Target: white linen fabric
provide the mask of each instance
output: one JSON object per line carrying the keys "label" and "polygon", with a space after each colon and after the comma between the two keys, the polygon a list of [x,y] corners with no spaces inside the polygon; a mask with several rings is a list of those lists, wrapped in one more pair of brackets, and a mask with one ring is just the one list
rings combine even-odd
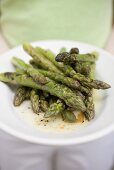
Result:
{"label": "white linen fabric", "polygon": [[68,146],[48,146],[30,143],[26,141],[21,140],[8,134],[7,134],[1,130],[0,133],[0,170],[112,170],[113,165],[114,153],[114,136],[111,134],[101,139],[91,142],[85,144]]}

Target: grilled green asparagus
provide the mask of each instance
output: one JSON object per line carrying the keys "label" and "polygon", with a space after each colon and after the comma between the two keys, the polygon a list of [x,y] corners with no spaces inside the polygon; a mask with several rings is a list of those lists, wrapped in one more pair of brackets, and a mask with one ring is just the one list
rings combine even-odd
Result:
{"label": "grilled green asparagus", "polygon": [[75,71],[86,76],[88,76],[90,74],[91,70],[91,63],[89,62],[76,62],[75,67],[74,65],[74,69],[77,70]]}
{"label": "grilled green asparagus", "polygon": [[34,113],[38,114],[39,112],[39,98],[38,91],[36,89],[32,89],[30,95],[30,99],[33,111],[34,111]]}
{"label": "grilled green asparagus", "polygon": [[47,59],[45,58],[44,57],[41,53],[38,53],[36,49],[31,46],[31,45],[26,43],[26,44],[23,45],[24,50],[33,58],[36,63],[36,64],[40,65],[43,69],[52,71],[56,72],[61,73],[61,71]]}
{"label": "grilled green asparagus", "polygon": [[[64,75],[49,71],[48,71],[41,69],[37,69],[37,70],[31,67],[29,66],[31,65],[28,65],[22,60],[18,58],[14,57],[12,59],[13,66],[14,65],[26,71],[31,75],[32,72],[32,75],[34,71],[34,78],[36,81],[40,81],[42,84],[42,74],[46,77],[48,77],[58,82],[60,82],[68,86],[68,87],[72,87],[70,88],[81,90],[79,91],[86,93],[84,94],[89,94],[89,89],[85,87],[84,87],[81,85],[80,84],[78,81]],[[40,76],[38,76],[39,74],[40,72]],[[39,79],[41,80],[38,80]]]}
{"label": "grilled green asparagus", "polygon": [[76,117],[73,111],[78,110],[83,112],[85,116],[89,121],[94,118],[95,114],[94,104],[93,97],[93,89],[106,89],[110,88],[110,85],[106,83],[99,80],[95,80],[95,63],[99,55],[96,52],[84,54],[79,54],[79,48],[73,48],[67,53],[65,48],[61,49],[60,53],[56,57],[55,61],[55,54],[50,50],[45,50],[39,47],[33,47],[27,43],[23,45],[24,50],[33,58],[29,62],[29,64],[27,64],[22,60],[13,56],[12,60],[12,64],[16,67],[16,72],[12,72],[0,73],[0,81],[18,86],[13,102],[15,106],[19,106],[25,99],[30,99],[33,111],[38,115],[40,108],[44,113],[44,117],[47,118],[53,116],[61,115],[64,121],[69,122],[76,122]]}
{"label": "grilled green asparagus", "polygon": [[[71,66],[67,65],[62,64],[64,63],[59,63],[55,61],[55,57],[53,53],[49,50],[46,50],[48,51],[42,49],[38,47],[36,47],[36,49],[37,53],[41,53],[42,51],[42,55],[46,58],[44,59],[49,59],[52,65],[54,64],[55,66],[61,70],[64,74],[73,78],[79,81],[82,85],[90,88],[101,89],[106,89],[110,88],[110,85],[104,82],[98,80],[94,80],[90,78],[88,78],[83,75],[79,73],[76,73],[74,69]],[[96,53],[91,53],[91,54],[93,57],[94,61],[97,60],[97,56]],[[88,56],[90,57],[88,58],[91,58],[90,55],[86,54]],[[54,72],[56,72],[55,70]],[[28,47],[29,49],[29,46]],[[85,58],[85,55],[84,56]]]}
{"label": "grilled green asparagus", "polygon": [[27,91],[26,89],[26,98],[27,100],[30,99],[31,92],[31,88],[27,88],[26,86]]}
{"label": "grilled green asparagus", "polygon": [[65,110],[61,113],[61,114],[64,121],[72,123],[76,122],[76,118],[73,112],[67,109]]}
{"label": "grilled green asparagus", "polygon": [[89,94],[90,91],[91,90],[86,87],[83,87],[78,81],[64,75],[59,74],[57,73],[44,70],[40,69],[37,69],[37,71],[44,75],[46,77],[48,77],[56,81],[68,86],[69,87],[70,87],[76,90],[76,89],[80,91],[85,94]]}
{"label": "grilled green asparagus", "polygon": [[37,64],[32,58],[29,62],[29,64],[35,68],[41,68],[42,70],[42,68],[39,64],[38,66],[38,62]]}
{"label": "grilled green asparagus", "polygon": [[22,87],[18,87],[15,94],[13,103],[15,107],[16,106],[19,106],[26,98],[26,91],[27,91],[26,87],[20,86]]}
{"label": "grilled green asparagus", "polygon": [[93,98],[93,94],[90,95],[92,96],[86,96],[85,103],[87,109],[86,110],[84,113],[86,118],[88,119],[86,120],[90,120],[89,121],[94,118],[95,114],[95,111]]}
{"label": "grilled green asparagus", "polygon": [[77,61],[86,62],[92,62],[92,63],[96,61],[97,60],[97,56],[96,55],[92,53],[84,54],[77,54],[75,53],[71,54],[67,52],[62,52],[64,53],[59,53],[56,57],[56,61],[59,62],[63,62],[65,64],[71,65],[76,63]]}
{"label": "grilled green asparagus", "polygon": [[56,116],[62,112],[65,108],[65,105],[59,98],[56,102],[52,103],[45,113],[44,117],[48,118],[48,117],[52,116]]}
{"label": "grilled green asparagus", "polygon": [[[62,75],[58,76],[60,75],[57,75],[57,73],[52,73],[45,71],[37,69],[35,69],[24,63],[25,62],[21,60],[21,61],[20,60],[19,58],[14,57],[12,60],[13,64],[16,64],[14,65],[20,67],[18,68],[23,68],[23,70],[27,70],[26,71],[36,82],[41,84],[42,85],[50,82],[51,80],[48,78],[43,76],[43,74],[46,76],[49,76],[50,74],[50,78],[54,78],[52,79],[57,80],[64,83],[65,84],[71,86],[69,87],[74,87],[75,84],[75,90],[77,85],[77,89],[79,89],[79,90],[88,94],[89,92],[89,90],[88,89],[81,86],[80,87],[80,83],[79,85],[78,82],[70,78],[66,77],[66,78]],[[79,94],[78,96],[80,97]],[[18,61],[19,61],[20,61],[19,63]],[[40,73],[44,73],[42,74]],[[74,82],[74,86],[73,84]]]}
{"label": "grilled green asparagus", "polygon": [[[70,52],[68,53],[73,54],[79,54],[79,49],[77,48],[71,48]],[[61,51],[60,53],[62,53]],[[63,52],[64,52],[64,51],[63,50]]]}
{"label": "grilled green asparagus", "polygon": [[[37,82],[37,84],[29,75],[23,74],[25,75],[20,75],[16,73],[13,73],[7,72],[5,73],[1,73],[0,76],[0,81],[1,81],[16,85],[20,85],[34,88],[49,92],[51,94],[58,97],[63,100],[64,100],[66,104],[70,107],[74,107],[72,108],[80,110],[83,111],[87,110],[86,109],[85,105],[81,97],[80,96],[76,96],[76,95],[72,90],[67,87],[52,80],[48,79],[49,81],[45,84],[41,84]],[[45,77],[44,78],[45,80]]]}
{"label": "grilled green asparagus", "polygon": [[40,109],[44,112],[46,112],[49,106],[48,102],[43,94],[44,93],[40,94]]}
{"label": "grilled green asparagus", "polygon": [[[95,110],[93,98],[93,91],[91,88],[90,92],[91,92],[89,96],[88,94],[85,98],[86,111],[84,112],[85,116],[87,119],[88,121],[89,119],[89,121],[95,117]],[[95,63],[93,64],[90,63],[91,71],[89,75],[87,75],[91,78],[95,78]]]}

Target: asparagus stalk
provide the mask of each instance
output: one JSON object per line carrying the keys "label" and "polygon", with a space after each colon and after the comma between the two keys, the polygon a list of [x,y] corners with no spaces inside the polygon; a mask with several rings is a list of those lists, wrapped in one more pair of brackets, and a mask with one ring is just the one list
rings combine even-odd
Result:
{"label": "asparagus stalk", "polygon": [[88,77],[86,77],[83,75],[79,73],[77,73],[72,76],[72,77],[80,82],[83,86],[96,89],[107,89],[111,87],[110,85],[102,81],[98,80],[94,80]]}
{"label": "asparagus stalk", "polygon": [[34,113],[38,114],[39,112],[39,96],[36,89],[32,89],[30,95],[30,97],[32,108],[34,112]]}
{"label": "asparagus stalk", "polygon": [[32,58],[29,62],[30,65],[35,68],[42,68],[39,64],[38,66],[38,62],[37,64]]}
{"label": "asparagus stalk", "polygon": [[31,69],[32,66],[28,64],[27,64],[22,60],[16,57],[12,57],[11,61],[12,63],[16,68],[16,72],[20,74],[21,72],[22,74],[27,71],[25,70],[30,67]]}
{"label": "asparagus stalk", "polygon": [[57,83],[54,81],[49,79],[47,80],[44,76],[44,80],[46,79],[47,82],[44,84],[36,83],[32,78],[25,74],[24,75],[20,75],[16,73],[13,73],[7,72],[5,73],[1,73],[0,76],[0,81],[1,81],[17,85],[20,85],[30,87],[37,89],[38,89],[49,92],[51,94],[58,97],[64,101],[65,101],[65,102],[68,106],[78,110],[85,111],[86,109],[85,105],[81,97],[80,96],[76,96],[76,95],[72,90],[65,86]]}
{"label": "asparagus stalk", "polygon": [[65,75],[72,76],[76,73],[71,66],[67,65],[65,65],[62,63],[58,63],[55,59],[55,55],[52,51],[48,50],[45,50],[39,47],[37,47],[35,48],[38,54],[40,53],[46,58],[44,59],[48,59],[52,64],[53,66],[53,64],[62,71]]}
{"label": "asparagus stalk", "polygon": [[[101,89],[106,89],[110,88],[110,85],[102,81],[98,80],[94,80],[90,78],[88,78],[83,75],[79,73],[77,73],[73,70],[70,72],[66,72],[68,71],[64,72],[69,76],[79,81],[82,85],[90,88]],[[88,60],[86,59],[84,60],[86,61],[90,60],[88,61],[90,62],[91,61],[95,61],[94,62],[97,60],[98,57],[99,56],[94,53],[91,53],[91,56],[90,54],[86,54],[88,57],[87,56]],[[66,55],[68,59],[69,56],[71,55],[68,53],[63,53],[63,55],[61,58],[61,55],[58,55],[58,57],[56,57],[56,60],[60,61],[60,60],[63,56],[64,59]],[[82,58],[84,59],[84,57],[86,58],[85,55],[82,54]],[[69,65],[66,65],[66,69],[67,71],[67,66]],[[91,60],[90,59],[92,55],[92,59]],[[83,61],[83,60],[79,60],[79,61]]]}
{"label": "asparagus stalk", "polygon": [[[88,94],[85,98],[85,104],[87,109],[86,110],[84,113],[86,118],[90,121],[91,120],[95,117],[95,111],[93,97],[93,91],[91,88],[90,92],[91,90],[91,95],[88,96]],[[95,76],[95,62],[94,64],[90,64],[91,68],[91,71],[89,75],[90,78],[94,78]]]}
{"label": "asparagus stalk", "polygon": [[[39,84],[44,85],[51,82],[51,86],[53,81],[53,84],[56,83],[56,87],[57,85],[57,83],[55,82],[46,77],[43,77],[41,73],[41,77],[38,71],[34,69],[34,71],[32,68],[28,68],[30,69],[27,69],[27,73],[29,73],[33,79],[34,80],[38,83],[41,83]],[[75,96],[77,96],[83,101],[82,95],[81,97],[79,94],[78,92],[78,95],[75,91],[74,94],[75,92]],[[65,85],[64,87],[68,89]],[[59,84],[58,84],[59,86],[61,85]],[[61,86],[63,86],[62,84]],[[64,92],[63,91],[63,93],[64,93]],[[77,104],[76,103],[76,105],[77,105]],[[77,108],[78,110],[78,107]]]}
{"label": "asparagus stalk", "polygon": [[76,121],[76,117],[75,117],[74,113],[67,109],[66,111],[65,109],[65,105],[62,101],[58,99],[57,102],[52,103],[45,114],[44,117],[47,118],[51,116],[56,116],[60,114],[61,114],[64,121],[72,123]]}
{"label": "asparagus stalk", "polygon": [[24,74],[25,72],[25,71],[19,68],[16,68],[16,73],[20,74]]}
{"label": "asparagus stalk", "polygon": [[75,67],[74,65],[74,69],[77,70],[75,71],[86,76],[88,76],[90,74],[91,70],[91,63],[89,62],[76,62]]}
{"label": "asparagus stalk", "polygon": [[[110,85],[104,82],[98,80],[94,80],[88,77],[85,77],[85,76],[78,73],[75,73],[75,70],[73,74],[73,72],[71,73],[70,71],[70,76],[71,74],[73,78],[77,80],[79,80],[82,85],[90,88],[101,89],[106,89],[110,88]],[[14,57],[13,56],[12,61],[13,64],[21,69],[25,70],[26,72],[26,69],[31,67],[33,67],[29,65],[24,63],[23,60],[22,60],[18,58]]]}
{"label": "asparagus stalk", "polygon": [[[72,75],[73,78],[79,81],[80,81],[80,83],[84,86],[91,88],[100,89],[106,89],[110,88],[110,85],[102,81],[98,80],[94,80],[88,77],[86,77],[83,75],[79,73],[75,73],[75,72],[73,69],[74,72],[70,72],[70,77]],[[26,68],[30,67],[30,66],[26,64],[21,60],[15,57],[13,57],[12,62],[15,66],[17,66],[22,69],[23,69],[23,65],[25,68],[26,71]]]}
{"label": "asparagus stalk", "polygon": [[[57,80],[61,82],[64,82],[64,85],[66,82],[66,85],[69,85],[70,82],[70,87],[74,87],[73,86],[73,82],[75,83],[75,88],[76,90],[76,83],[77,83],[77,89],[78,89],[86,93],[86,94],[90,92],[89,91],[88,89],[81,86],[80,87],[80,83],[78,86],[78,82],[75,82],[74,81],[73,79],[66,77],[65,77],[61,75],[60,76],[56,74],[58,73],[50,73],[46,71],[40,70],[39,69],[37,70],[24,63],[25,62],[21,60],[15,57],[12,60],[15,65],[24,70],[26,70],[27,73],[38,83],[42,84],[42,85],[47,83],[51,80],[48,78],[43,76],[42,74],[46,75],[44,76],[49,76],[55,80]],[[73,92],[78,96],[83,100],[82,96],[79,95],[79,92],[76,94],[76,92]],[[72,86],[71,85],[72,83]]]}
{"label": "asparagus stalk", "polygon": [[47,110],[44,116],[46,118],[50,117],[51,116],[56,116],[62,112],[65,108],[65,105],[59,98],[56,102],[52,103],[48,109]]}
{"label": "asparagus stalk", "polygon": [[[93,63],[90,61],[83,61],[85,62],[80,61],[74,62],[73,67],[75,71],[86,76],[90,76],[88,75],[90,74],[92,69],[91,69],[98,57],[98,53],[96,52],[92,52],[91,54],[95,56],[95,61]],[[86,60],[86,56],[85,54],[85,58]]]}
{"label": "asparagus stalk", "polygon": [[84,54],[77,54],[75,53],[71,54],[67,52],[62,52],[64,53],[59,53],[56,57],[56,61],[59,62],[63,62],[65,64],[71,65],[76,63],[77,61],[84,62],[92,62],[92,63],[96,61],[97,60],[97,56],[96,55],[92,53]]}
{"label": "asparagus stalk", "polygon": [[65,110],[61,113],[61,114],[64,121],[72,123],[76,122],[76,118],[73,112],[67,109]]}
{"label": "asparagus stalk", "polygon": [[[68,53],[73,54],[79,54],[79,49],[77,48],[71,48],[70,52]],[[63,50],[63,52],[64,52],[64,51]],[[62,53],[62,52],[61,51],[61,53]]]}
{"label": "asparagus stalk", "polygon": [[27,100],[30,99],[31,92],[31,88],[27,88],[26,93],[26,98]]}
{"label": "asparagus stalk", "polygon": [[[64,63],[59,63],[55,61],[55,57],[53,53],[49,50],[46,50],[48,51],[42,49],[38,47],[36,47],[36,49],[37,53],[41,53],[42,51],[42,54],[45,58],[46,60],[46,58],[50,60],[52,63],[53,64],[61,70],[64,74],[73,78],[79,81],[82,85],[90,88],[101,89],[106,89],[110,88],[110,85],[104,82],[98,80],[94,80],[90,78],[88,78],[83,75],[79,73],[76,73],[74,69],[71,66],[67,65],[62,64]],[[93,56],[94,62],[96,58],[97,60],[97,55],[94,53],[90,54]],[[90,55],[87,54],[89,57],[90,59]],[[29,49],[29,46],[28,47]],[[85,55],[84,56],[85,58]]]}
{"label": "asparagus stalk", "polygon": [[93,94],[90,95],[92,96],[86,96],[85,102],[86,108],[87,108],[85,112],[84,111],[85,116],[89,121],[94,118],[95,114],[95,111],[93,98]]}
{"label": "asparagus stalk", "polygon": [[37,71],[44,75],[46,77],[48,77],[58,82],[63,83],[63,84],[68,86],[69,87],[74,89],[77,90],[81,91],[82,93],[89,94],[90,91],[91,90],[86,87],[83,87],[78,81],[66,76],[56,73],[40,69],[37,69]]}
{"label": "asparagus stalk", "polygon": [[52,65],[52,61],[51,63],[48,59],[44,58],[44,57],[40,52],[39,54],[35,48],[34,48],[29,44],[24,44],[23,47],[26,52],[30,55],[31,55],[31,56],[34,60],[36,63],[36,64],[40,65],[43,69],[52,71],[60,73],[62,72],[53,64]]}
{"label": "asparagus stalk", "polygon": [[48,102],[43,94],[41,95],[40,93],[40,107],[43,112],[46,112],[49,106]]}
{"label": "asparagus stalk", "polygon": [[[76,90],[73,92],[77,93],[75,94],[81,97],[84,102],[85,98],[85,97],[80,91]],[[90,90],[89,93],[85,95],[88,96],[86,95],[90,96]]]}
{"label": "asparagus stalk", "polygon": [[80,84],[79,82],[69,77],[67,77],[63,75],[57,73],[44,70],[40,69],[36,70],[45,76],[50,78],[58,82],[60,82],[74,89],[79,89],[81,85]]}
{"label": "asparagus stalk", "polygon": [[13,104],[15,105],[13,106],[17,106],[21,105],[21,104],[26,98],[26,89],[27,91],[26,87],[25,87],[21,86],[23,87],[18,87],[15,94]]}
{"label": "asparagus stalk", "polygon": [[31,66],[27,64],[22,60],[18,58],[14,57],[13,56],[12,61],[13,65],[16,66],[29,74],[29,75],[33,77],[35,81],[41,83],[39,84],[44,84],[49,81],[48,80],[47,78],[46,78],[35,69]]}
{"label": "asparagus stalk", "polygon": [[[48,77],[58,82],[60,82],[69,87],[74,88],[72,89],[77,89],[86,94],[90,94],[89,93],[90,90],[88,88],[84,87],[81,85],[80,84],[78,81],[73,79],[69,77],[64,76],[64,75],[53,72],[48,71],[40,69],[37,69],[37,70],[31,67],[30,66],[30,65],[25,64],[23,60],[22,60],[18,58],[14,57],[12,58],[12,62],[17,68],[17,66],[22,69],[26,71],[27,71],[27,73],[31,75],[32,73],[32,77],[33,77],[35,81],[37,81],[41,83],[46,83],[42,81],[44,81],[44,76],[47,77]],[[42,74],[44,75],[42,79]],[[34,73],[34,78],[33,75],[33,71]]]}

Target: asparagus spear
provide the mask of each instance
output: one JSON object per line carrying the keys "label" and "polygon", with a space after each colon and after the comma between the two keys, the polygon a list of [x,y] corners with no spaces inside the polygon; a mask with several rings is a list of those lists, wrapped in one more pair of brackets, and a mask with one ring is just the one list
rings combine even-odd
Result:
{"label": "asparagus spear", "polygon": [[[75,71],[86,76],[90,76],[89,75],[91,72],[92,65],[94,65],[94,61],[93,63],[89,61],[81,62],[83,61],[76,61],[78,62],[74,63],[74,67],[73,67]],[[91,54],[95,56],[96,56],[95,61],[96,61],[98,57],[98,53],[96,52],[92,52]],[[85,58],[86,60],[86,56],[85,54]]]}
{"label": "asparagus spear", "polygon": [[28,74],[32,77],[34,81],[41,84],[42,85],[44,85],[50,81],[50,79],[44,76],[39,72],[35,69],[33,68],[28,68],[27,71]]}
{"label": "asparagus spear", "polygon": [[93,97],[91,93],[91,96],[86,96],[85,102],[86,108],[87,108],[85,112],[84,111],[85,116],[89,121],[94,118],[95,114],[95,111]]}
{"label": "asparagus spear", "polygon": [[35,69],[31,66],[27,64],[22,60],[18,58],[14,57],[13,56],[12,61],[13,65],[18,67],[22,69],[22,70],[26,72],[31,76],[33,77],[35,81],[40,83],[41,84],[46,84],[44,83],[48,82],[47,78],[46,78]]}
{"label": "asparagus spear", "polygon": [[73,112],[67,109],[65,110],[61,113],[61,114],[64,121],[69,122],[71,123],[76,122],[76,118]]}
{"label": "asparagus spear", "polygon": [[[44,85],[48,83],[52,82],[52,80],[49,79],[47,77],[44,77],[42,76],[42,73],[40,77],[40,75],[38,71],[34,69],[34,70],[32,68],[27,69],[27,73],[29,73],[33,79],[34,80],[42,85]],[[78,96],[80,99],[83,100],[82,96],[79,95],[79,93],[78,94],[76,92],[74,92],[76,96]],[[53,81],[53,83],[55,82]],[[62,84],[61,86],[63,86]],[[79,108],[77,107],[77,109]],[[40,78],[41,77],[41,78]],[[51,83],[52,84],[52,83]],[[57,83],[56,84],[57,84]],[[58,84],[59,85],[59,84]],[[65,87],[65,86],[64,86]],[[66,88],[67,88],[67,87]],[[63,92],[64,93],[64,92]]]}
{"label": "asparagus spear", "polygon": [[77,73],[72,76],[72,77],[80,82],[83,86],[96,89],[107,89],[111,87],[110,85],[102,81],[98,80],[94,80],[88,77],[86,77],[83,75],[79,73]]}
{"label": "asparagus spear", "polygon": [[75,67],[74,65],[74,69],[77,70],[75,71],[86,76],[88,76],[90,74],[91,70],[91,63],[89,62],[76,62]]}
{"label": "asparagus spear", "polygon": [[97,60],[97,56],[96,55],[92,53],[84,54],[78,54],[72,53],[74,54],[70,54],[67,52],[62,52],[64,53],[60,53],[55,57],[57,58],[55,58],[57,62],[63,62],[65,64],[71,65],[76,63],[77,61],[86,62],[92,62],[92,63],[96,61]]}
{"label": "asparagus spear", "polygon": [[41,53],[38,53],[36,49],[31,46],[31,45],[26,43],[26,44],[23,45],[24,50],[30,55],[31,55],[34,60],[36,63],[37,64],[39,65],[46,70],[48,70],[60,73],[62,72],[53,64],[47,59],[45,58],[44,57]]}
{"label": "asparagus spear", "polygon": [[82,86],[78,81],[66,76],[56,73],[40,69],[37,69],[37,71],[44,75],[46,77],[48,77],[58,82],[64,83],[63,84],[68,86],[69,87],[74,88],[72,89],[76,89],[86,94],[89,94],[90,91],[91,90],[87,88]]}
{"label": "asparagus spear", "polygon": [[36,89],[32,89],[30,95],[30,97],[32,108],[34,112],[34,113],[38,114],[39,112],[39,96]]}
{"label": "asparagus spear", "polygon": [[[51,61],[52,63],[53,64],[61,70],[64,74],[73,78],[79,81],[82,85],[90,88],[101,89],[106,89],[110,88],[110,85],[104,82],[98,80],[94,80],[90,78],[88,78],[83,75],[79,73],[76,73],[74,69],[71,66],[67,65],[62,64],[64,63],[59,63],[55,61],[55,57],[53,53],[49,50],[46,51],[40,48],[36,47],[36,49],[37,53],[42,51],[43,56]],[[93,57],[95,61],[95,58],[97,59],[97,56],[95,53],[92,53],[92,56],[96,56],[96,57]]]}
{"label": "asparagus spear", "polygon": [[[85,98],[85,102],[86,108],[87,108],[85,112],[84,111],[85,116],[89,121],[94,118],[95,114],[95,111],[93,97],[93,91],[91,88],[91,95],[88,96],[88,94]],[[90,64],[91,70],[90,74],[89,75],[90,78],[94,78],[95,76],[95,62],[94,64]]]}
{"label": "asparagus spear", "polygon": [[[69,75],[75,79],[79,81],[80,81],[80,83],[84,86],[91,88],[100,89],[106,89],[110,88],[110,85],[104,82],[98,80],[94,80],[90,78],[88,78],[83,75],[79,73],[77,73],[69,66],[73,71],[69,72],[70,71],[67,66],[67,65],[65,65],[66,67],[63,68],[67,71],[65,72],[67,76],[68,75]],[[14,57],[12,60],[12,63],[15,65],[19,66],[21,69],[23,67],[23,63],[24,63],[22,60],[18,62],[18,60],[19,60],[21,59],[16,60],[18,59]],[[26,63],[24,66],[28,67],[28,66]]]}
{"label": "asparagus spear", "polygon": [[[80,83],[84,86],[91,88],[100,89],[106,89],[111,88],[109,87],[111,86],[106,83],[98,80],[94,80],[88,77],[86,77],[83,75],[79,73],[75,73],[75,70],[73,74],[73,72],[68,73],[71,75],[72,75],[73,78],[79,81],[80,81]],[[14,57],[13,56],[12,61],[13,64],[21,69],[25,70],[25,72],[27,68],[30,68],[30,65],[24,63],[23,60],[22,60],[18,58]],[[41,78],[43,75],[40,76],[40,77]]]}
{"label": "asparagus spear", "polygon": [[24,74],[25,72],[25,71],[19,68],[16,68],[16,73],[20,74]]}
{"label": "asparagus spear", "polygon": [[[87,76],[90,74],[91,70],[91,66],[89,66],[93,63],[87,62],[83,62],[77,61],[76,64],[75,62],[73,67],[76,72],[84,75]],[[79,49],[77,48],[72,48],[69,53],[72,54],[79,54]],[[97,56],[99,55],[95,53],[91,53],[94,54],[96,56]],[[85,56],[86,58],[86,55]]]}
{"label": "asparagus spear", "polygon": [[[42,85],[46,85],[44,84],[51,82],[49,81],[55,82],[53,81],[48,78],[44,76],[37,70],[31,67],[28,66],[30,65],[25,64],[24,61],[20,60],[22,61],[20,62],[19,63],[21,63],[21,65],[18,64],[18,60],[19,62],[20,59],[14,57],[12,60],[13,64],[14,62],[16,67],[17,66],[23,68],[23,70],[27,70],[26,71],[36,82],[41,84]],[[78,88],[84,91],[84,92],[88,92],[84,90],[87,88],[82,87],[80,88]],[[77,96],[81,98],[79,95]],[[61,79],[62,81],[62,78]]]}
{"label": "asparagus spear", "polygon": [[[67,77],[63,75],[56,73],[44,70],[38,69],[37,70],[24,63],[24,61],[18,58],[14,57],[12,59],[12,63],[16,66],[17,66],[22,69],[26,71],[33,77],[35,81],[37,81],[41,83],[46,83],[42,81],[44,81],[44,76],[47,77],[48,77],[54,80],[62,83],[72,88],[77,89],[86,94],[90,94],[89,93],[90,90],[87,88],[82,86],[82,84],[81,86],[79,82],[69,77]],[[42,74],[44,75],[42,79]],[[34,78],[33,75],[33,71],[34,73]],[[40,76],[39,74],[40,72]]]}
{"label": "asparagus spear", "polygon": [[[73,92],[77,93],[75,94],[81,97],[84,102],[85,98],[85,97],[80,91],[76,90]],[[90,92],[87,94],[86,95],[90,96]]]}
{"label": "asparagus spear", "polygon": [[40,93],[40,107],[43,112],[46,112],[49,106],[48,102],[42,92],[42,96]]}
{"label": "asparagus spear", "polygon": [[79,82],[69,77],[67,77],[63,75],[57,73],[44,70],[40,69],[36,70],[45,76],[50,78],[58,82],[60,82],[74,89],[79,89],[81,85],[80,84]]}
{"label": "asparagus spear", "polygon": [[[65,102],[68,106],[73,108],[76,109],[83,111],[87,110],[86,109],[85,105],[83,101],[80,96],[76,96],[76,95],[72,90],[65,86],[61,84],[55,82],[55,81],[48,79],[49,80],[45,83],[47,84],[41,84],[37,82],[37,83],[30,77],[28,75],[24,74],[25,75],[20,75],[16,73],[13,73],[7,72],[5,73],[1,73],[0,76],[0,81],[1,81],[9,83],[16,85],[20,85],[34,88],[49,92],[51,94],[58,97],[64,101],[65,101]],[[45,77],[43,78],[47,80]]]}
{"label": "asparagus spear", "polygon": [[27,100],[30,99],[31,92],[31,88],[26,88],[26,96],[25,96]]}
{"label": "asparagus spear", "polygon": [[12,63],[16,68],[16,73],[19,74],[25,74],[28,67],[29,68],[30,67],[31,69],[32,66],[28,64],[27,64],[22,60],[16,57],[12,57],[11,61]]}
{"label": "asparagus spear", "polygon": [[47,118],[51,116],[56,116],[62,112],[65,108],[65,105],[59,98],[56,102],[52,103],[48,109],[47,110],[44,116],[45,117]]}
{"label": "asparagus spear", "polygon": [[15,94],[13,104],[15,105],[13,106],[17,106],[21,105],[21,104],[26,98],[26,87],[20,86],[22,87],[18,87]]}
{"label": "asparagus spear", "polygon": [[[79,54],[79,49],[77,48],[71,48],[70,52],[68,53],[73,54]],[[63,50],[63,52],[64,52],[64,51]],[[61,53],[62,53],[62,52],[61,51]]]}
{"label": "asparagus spear", "polygon": [[44,116],[47,118],[51,116],[56,116],[60,114],[60,112],[64,121],[69,122],[71,123],[76,121],[76,117],[75,117],[74,113],[67,109],[66,111],[65,109],[65,105],[62,101],[58,99],[57,102],[51,104],[49,108],[45,114]]}
{"label": "asparagus spear", "polygon": [[33,66],[37,67],[37,66],[36,62],[32,59],[30,61],[29,59],[29,64],[33,65]]}
{"label": "asparagus spear", "polygon": [[[70,76],[71,76],[75,79],[79,81],[80,81],[80,83],[84,86],[91,88],[100,89],[106,89],[110,88],[110,85],[102,81],[98,80],[94,80],[88,77],[86,77],[83,75],[79,73],[75,73],[74,69],[73,72],[69,72]],[[22,69],[26,69],[25,70],[29,67],[30,67],[30,66],[24,63],[23,60],[21,60],[15,57],[12,58],[12,63],[16,66],[17,66]],[[85,88],[83,87],[82,87],[83,89]]]}
{"label": "asparagus spear", "polygon": [[53,64],[58,68],[65,74],[69,76],[70,75],[71,76],[75,74],[75,72],[72,67],[68,65],[64,65],[63,63],[58,63],[55,59],[55,55],[52,51],[48,50],[45,50],[39,47],[37,47],[35,48],[38,54],[40,53],[46,58],[44,59],[48,59],[52,64],[53,66]]}
{"label": "asparagus spear", "polygon": [[[12,58],[14,64],[16,65],[14,66],[17,66],[24,69],[22,70],[26,70],[27,73],[37,82],[41,84],[44,84],[48,82],[49,80],[48,81],[47,77],[43,78],[45,77],[43,76],[47,76],[53,79],[63,83],[69,86],[69,87],[73,87],[74,89],[78,89],[87,94],[89,94],[89,90],[88,89],[81,86],[80,85],[79,83],[72,79],[68,77],[66,77],[62,75],[58,75],[57,73],[53,73],[48,71],[37,69],[37,70],[24,63],[24,61],[19,62],[20,63],[21,63],[19,66],[18,62],[18,61],[19,61],[21,60],[20,59],[14,57],[13,60]],[[78,91],[73,92],[78,96],[82,98],[83,101],[84,96]]]}
{"label": "asparagus spear", "polygon": [[40,64],[39,66],[38,63],[36,63],[32,58],[29,62],[30,65],[35,68],[41,68]]}

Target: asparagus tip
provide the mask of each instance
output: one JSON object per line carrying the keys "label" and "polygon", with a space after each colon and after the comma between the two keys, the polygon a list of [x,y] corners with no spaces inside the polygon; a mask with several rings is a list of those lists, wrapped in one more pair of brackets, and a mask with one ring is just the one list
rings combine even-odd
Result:
{"label": "asparagus tip", "polygon": [[55,60],[58,62],[63,62],[65,60],[63,59],[67,57],[65,56],[69,56],[69,53],[67,52],[61,52],[63,53],[59,53],[56,57]]}
{"label": "asparagus tip", "polygon": [[30,47],[31,49],[31,45],[29,43],[25,42],[24,44],[23,42],[23,48],[26,52]]}

